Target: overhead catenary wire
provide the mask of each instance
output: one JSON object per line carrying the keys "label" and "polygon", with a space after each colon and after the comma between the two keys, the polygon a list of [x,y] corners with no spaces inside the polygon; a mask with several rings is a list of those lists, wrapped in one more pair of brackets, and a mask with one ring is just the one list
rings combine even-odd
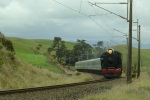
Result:
{"label": "overhead catenary wire", "polygon": [[[107,23],[107,22],[103,20],[102,21],[106,24],[108,25],[106,26],[108,26],[114,31],[118,31],[118,32],[123,34],[123,35],[128,34],[123,32],[122,32],[117,29],[112,27],[108,24]],[[105,15],[103,14],[99,15],[101,14],[97,14],[97,13],[93,6],[91,5],[96,14],[94,15],[89,15],[92,16],[100,16]],[[104,14],[106,15],[108,15],[108,14]],[[110,12],[110,14],[111,14],[111,13]],[[122,37],[123,37],[124,36],[122,36]]]}
{"label": "overhead catenary wire", "polygon": [[89,2],[91,5],[95,5],[95,6],[104,10],[113,14],[122,18],[122,19],[126,19],[126,20],[128,19],[124,17],[113,12],[106,9],[102,7],[97,5],[97,4]]}
{"label": "overhead catenary wire", "polygon": [[110,34],[107,30],[104,29],[106,28],[104,28],[93,19],[92,20],[91,16],[81,12],[77,10],[63,4],[55,0],[51,0],[53,1],[71,10],[81,14],[89,18],[97,25],[106,32]]}
{"label": "overhead catenary wire", "polygon": [[81,12],[82,6],[82,0],[80,0],[80,7],[79,12]]}
{"label": "overhead catenary wire", "polygon": [[73,11],[81,14],[85,16],[89,16],[77,10],[65,5],[55,0],[51,0],[69,9]]}
{"label": "overhead catenary wire", "polygon": [[[113,13],[105,14],[97,14],[96,9],[94,9],[93,5],[89,5],[92,6],[93,10],[95,11],[95,15],[90,15],[92,18],[92,16],[96,16],[109,15]],[[103,20],[102,21],[106,24],[108,25],[106,26],[109,26],[113,31],[115,29],[116,30],[118,29],[116,29],[112,27],[108,24],[107,23],[107,22]],[[121,33],[123,33],[122,31]],[[124,32],[124,34],[125,34],[125,33]],[[123,37],[123,36],[122,35],[122,37]]]}
{"label": "overhead catenary wire", "polygon": [[[67,8],[73,11],[83,15],[87,17],[93,21],[100,29],[102,29],[107,33],[111,35],[111,33],[110,33],[98,23],[92,18],[91,17],[91,16],[86,14],[82,12],[81,11],[81,7],[79,11],[66,5],[62,3],[57,1],[58,0],[51,0],[58,4]],[[115,43],[117,42],[111,41]],[[121,17],[123,16],[118,15]],[[81,3],[80,6],[82,6]],[[110,13],[112,13],[111,11]],[[121,44],[120,43],[120,45],[121,45]]]}
{"label": "overhead catenary wire", "polygon": [[135,0],[134,2],[136,3],[133,3],[133,11],[135,15],[133,15],[137,18],[135,19],[139,19],[137,13],[136,9],[137,1]]}

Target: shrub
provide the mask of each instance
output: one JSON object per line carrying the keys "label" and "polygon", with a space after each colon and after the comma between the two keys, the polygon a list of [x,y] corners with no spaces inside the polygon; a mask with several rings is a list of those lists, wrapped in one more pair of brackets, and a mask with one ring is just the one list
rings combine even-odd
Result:
{"label": "shrub", "polygon": [[9,40],[7,40],[5,41],[6,49],[10,51],[14,51],[14,48],[12,42]]}
{"label": "shrub", "polygon": [[134,79],[136,77],[136,73],[133,73],[132,76]]}
{"label": "shrub", "polygon": [[80,75],[82,74],[77,71],[76,70],[74,74],[78,76],[79,75]]}
{"label": "shrub", "polygon": [[0,49],[4,48],[2,47],[4,46],[0,45]]}

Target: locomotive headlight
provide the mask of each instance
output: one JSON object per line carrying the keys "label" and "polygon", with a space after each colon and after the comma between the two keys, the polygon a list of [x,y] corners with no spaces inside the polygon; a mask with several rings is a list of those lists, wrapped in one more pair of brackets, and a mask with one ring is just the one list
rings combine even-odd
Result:
{"label": "locomotive headlight", "polygon": [[114,53],[113,52],[112,49],[109,49],[108,52],[110,54]]}

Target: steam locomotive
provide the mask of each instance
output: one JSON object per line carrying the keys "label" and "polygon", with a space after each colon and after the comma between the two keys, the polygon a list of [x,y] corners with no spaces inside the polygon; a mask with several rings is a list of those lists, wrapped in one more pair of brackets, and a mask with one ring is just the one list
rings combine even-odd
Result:
{"label": "steam locomotive", "polygon": [[76,70],[83,72],[87,72],[96,74],[103,75],[105,78],[109,78],[120,77],[122,73],[122,54],[119,52],[112,49],[108,49],[107,51],[103,52],[101,56],[100,57],[100,58],[93,59],[81,61],[75,63],[75,66]]}

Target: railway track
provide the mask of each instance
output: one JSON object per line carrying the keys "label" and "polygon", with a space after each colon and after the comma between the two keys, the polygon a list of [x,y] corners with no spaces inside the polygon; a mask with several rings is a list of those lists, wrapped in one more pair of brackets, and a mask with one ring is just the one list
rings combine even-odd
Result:
{"label": "railway track", "polygon": [[[71,100],[70,95],[74,96],[78,93],[74,91],[82,92],[80,90],[80,89],[82,90],[83,88],[83,92],[86,91],[88,91],[87,88],[85,90],[85,86],[91,87],[95,87],[91,85],[94,84],[102,84],[104,85],[99,85],[100,88],[104,88],[108,89],[109,86],[105,86],[104,87],[105,82],[110,82],[114,80],[119,80],[117,79],[103,79],[101,80],[97,80],[85,82],[76,83],[68,84],[59,85],[51,86],[40,87],[32,88],[21,89],[13,90],[0,91],[0,100],[17,100],[15,99],[24,100],[42,100],[40,99],[49,100],[54,100],[52,99],[59,100],[65,100],[62,98],[70,98]],[[73,97],[76,98],[81,97],[79,96],[75,96],[77,97]],[[75,90],[76,89],[78,90]]]}

